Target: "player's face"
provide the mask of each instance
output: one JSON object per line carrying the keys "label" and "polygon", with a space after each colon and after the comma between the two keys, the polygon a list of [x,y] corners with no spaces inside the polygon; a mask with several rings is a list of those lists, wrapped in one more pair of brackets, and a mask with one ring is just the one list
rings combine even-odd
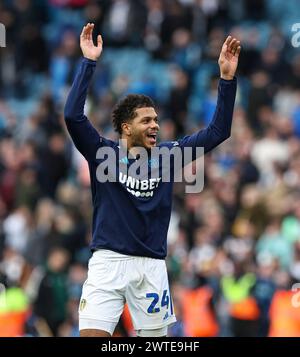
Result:
{"label": "player's face", "polygon": [[159,129],[157,113],[153,107],[147,107],[141,108],[136,109],[136,117],[132,120],[131,125],[131,142],[132,146],[139,146],[147,148],[145,149],[150,149],[156,145],[157,140],[157,136]]}

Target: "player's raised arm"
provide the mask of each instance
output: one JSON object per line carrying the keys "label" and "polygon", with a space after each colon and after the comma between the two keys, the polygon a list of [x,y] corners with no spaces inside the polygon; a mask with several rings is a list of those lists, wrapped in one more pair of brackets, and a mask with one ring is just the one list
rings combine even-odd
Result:
{"label": "player's raised arm", "polygon": [[94,26],[93,24],[87,24],[83,29],[80,38],[80,45],[84,58],[83,58],[68,96],[64,111],[65,121],[69,132],[77,149],[84,155],[87,160],[95,160],[97,149],[99,148],[101,139],[98,133],[84,114],[84,107],[90,82],[96,66],[96,62],[101,55],[103,42],[100,34],[97,39],[97,45],[94,45],[92,38],[92,34]]}
{"label": "player's raised arm", "polygon": [[220,69],[220,78],[218,90],[218,98],[214,116],[208,127],[190,136],[187,136],[179,141],[181,147],[204,147],[204,153],[208,152],[228,138],[230,136],[234,105],[235,100],[237,83],[235,76],[237,68],[239,55],[241,50],[240,41],[228,36],[222,47],[218,62]]}

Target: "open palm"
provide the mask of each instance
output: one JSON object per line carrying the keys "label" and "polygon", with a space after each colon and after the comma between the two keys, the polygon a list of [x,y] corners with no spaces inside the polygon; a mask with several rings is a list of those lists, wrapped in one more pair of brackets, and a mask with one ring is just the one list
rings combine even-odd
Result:
{"label": "open palm", "polygon": [[101,35],[97,35],[97,46],[94,45],[92,36],[94,25],[95,24],[88,23],[85,27],[84,25],[82,32],[80,36],[80,46],[84,57],[95,61],[99,58],[102,52],[103,47],[103,43]]}
{"label": "open palm", "polygon": [[237,39],[230,37],[232,36],[228,36],[222,47],[222,48],[218,62],[219,64],[221,74],[221,78],[229,80],[233,78],[237,69],[238,62],[239,56],[241,50],[240,41],[236,40]]}

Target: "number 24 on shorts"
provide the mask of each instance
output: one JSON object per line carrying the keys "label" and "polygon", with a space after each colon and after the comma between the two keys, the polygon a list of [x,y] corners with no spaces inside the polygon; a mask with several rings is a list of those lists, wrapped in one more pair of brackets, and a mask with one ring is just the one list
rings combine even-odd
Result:
{"label": "number 24 on shorts", "polygon": [[[155,306],[159,303],[160,297],[159,299],[159,294],[155,293],[147,293],[146,296],[146,298],[151,298],[153,299],[150,305],[147,310],[148,313],[158,313],[160,310],[160,308]],[[164,290],[163,293],[163,295],[161,301],[161,307],[167,306],[167,310],[169,307],[169,303],[171,303],[171,314],[173,314],[172,307],[172,301],[170,301],[170,297],[168,295],[168,290]]]}

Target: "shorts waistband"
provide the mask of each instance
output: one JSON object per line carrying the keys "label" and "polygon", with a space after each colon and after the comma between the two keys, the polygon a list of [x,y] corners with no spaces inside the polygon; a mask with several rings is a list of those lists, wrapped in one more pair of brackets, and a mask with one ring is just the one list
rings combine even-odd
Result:
{"label": "shorts waistband", "polygon": [[106,259],[113,260],[130,260],[138,257],[123,254],[113,251],[105,249],[101,249],[101,248],[99,249],[95,249],[93,253],[93,255]]}

